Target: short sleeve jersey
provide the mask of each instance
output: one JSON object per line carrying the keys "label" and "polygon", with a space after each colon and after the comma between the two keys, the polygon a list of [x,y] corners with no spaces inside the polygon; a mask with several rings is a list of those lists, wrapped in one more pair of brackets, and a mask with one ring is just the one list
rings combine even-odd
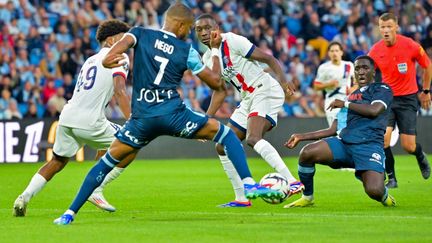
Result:
{"label": "short sleeve jersey", "polygon": [[338,80],[339,84],[337,88],[328,88],[325,90],[327,96],[336,94],[340,94],[347,95],[348,92],[352,85],[352,79],[354,75],[354,67],[352,62],[342,60],[340,65],[336,65],[329,61],[324,63],[320,65],[318,69],[316,78],[314,83],[327,83],[333,80]]}
{"label": "short sleeve jersey", "polygon": [[392,89],[395,96],[401,96],[413,94],[418,92],[418,88],[416,78],[415,62],[417,61],[424,69],[430,64],[430,60],[422,47],[416,42],[410,38],[400,35],[396,35],[396,41],[394,45],[390,46],[386,46],[384,41],[382,40],[373,45],[368,55],[372,57],[382,74],[383,82],[387,83]]}
{"label": "short sleeve jersey", "polygon": [[97,128],[105,124],[106,124],[107,119],[104,112],[107,105],[112,98],[114,91],[114,85],[113,76],[120,75],[126,79],[129,68],[129,60],[128,55],[124,54],[125,59],[123,60],[124,64],[121,66],[116,68],[110,69],[103,67],[102,62],[103,59],[109,51],[109,48],[102,48],[98,53],[88,58],[83,65],[79,73],[72,98],[67,103],[60,114],[59,124],[69,127],[87,129]]}
{"label": "short sleeve jersey", "polygon": [[[240,92],[244,92],[245,94],[253,92],[256,81],[260,80],[264,75],[268,75],[259,64],[259,62],[249,59],[256,47],[247,38],[230,32],[227,33],[221,34],[222,38],[222,42],[220,48],[222,60],[221,66],[223,67],[222,73],[222,77],[226,82],[230,83]],[[208,50],[203,54],[203,61],[207,67],[212,67],[213,66],[211,52],[212,51]],[[277,80],[271,79],[275,82],[277,83]]]}
{"label": "short sleeve jersey", "polygon": [[133,37],[135,41],[134,48],[133,87],[132,96],[132,118],[139,118],[152,117],[174,113],[185,108],[185,106],[177,90],[181,82],[185,70],[190,69],[193,74],[199,74],[205,67],[201,60],[198,52],[188,43],[177,38],[173,33],[157,30],[146,29],[141,27],[134,27],[126,34]]}
{"label": "short sleeve jersey", "polygon": [[384,134],[386,129],[389,110],[393,97],[392,91],[388,85],[383,83],[373,83],[368,86],[363,87],[356,90],[348,96],[348,101],[359,104],[373,104],[377,102],[382,103],[385,107],[386,110],[375,118],[365,117],[350,109],[348,110],[347,125],[340,133],[339,135],[344,142],[353,144],[357,144],[371,142],[376,142],[383,143],[384,139]]}

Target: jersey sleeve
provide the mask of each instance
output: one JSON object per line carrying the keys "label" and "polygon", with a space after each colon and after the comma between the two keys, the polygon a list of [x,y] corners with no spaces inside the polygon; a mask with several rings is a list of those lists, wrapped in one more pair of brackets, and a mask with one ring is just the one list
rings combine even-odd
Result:
{"label": "jersey sleeve", "polygon": [[199,73],[205,69],[205,67],[202,61],[198,52],[191,46],[189,52],[189,54],[187,60],[187,68],[191,70],[194,75],[198,74]]}
{"label": "jersey sleeve", "polygon": [[112,73],[113,78],[114,77],[118,75],[122,76],[125,80],[126,79],[128,74],[129,68],[130,63],[129,58],[127,54],[123,53],[123,56],[126,58],[120,62],[124,63],[122,64],[124,65],[114,68],[111,69]]}
{"label": "jersey sleeve", "polygon": [[425,52],[421,45],[416,42],[413,41],[413,45],[412,49],[413,51],[414,57],[417,61],[421,67],[426,68],[431,64],[431,62],[428,56]]}
{"label": "jersey sleeve", "polygon": [[252,43],[246,38],[242,36],[231,33],[230,32],[227,36],[228,45],[230,49],[236,52],[240,55],[246,58],[249,58],[252,54],[256,46]]}
{"label": "jersey sleeve", "polygon": [[385,107],[386,110],[390,106],[393,99],[393,94],[390,87],[388,85],[384,84],[379,84],[374,90],[372,96],[372,100],[371,104],[378,103],[376,102],[382,103]]}
{"label": "jersey sleeve", "polygon": [[318,68],[316,77],[314,81],[314,83],[324,83],[324,72],[325,72],[323,67],[321,64]]}
{"label": "jersey sleeve", "polygon": [[142,28],[138,27],[134,27],[130,29],[129,32],[126,33],[126,35],[128,35],[134,38],[134,43],[133,47],[134,46],[138,43],[138,41],[140,38],[142,30]]}

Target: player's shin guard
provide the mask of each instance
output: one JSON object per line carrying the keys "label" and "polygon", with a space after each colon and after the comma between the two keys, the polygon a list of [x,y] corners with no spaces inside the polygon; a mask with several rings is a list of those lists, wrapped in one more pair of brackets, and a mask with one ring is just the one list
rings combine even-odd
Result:
{"label": "player's shin guard", "polygon": [[314,188],[313,187],[313,179],[315,172],[315,166],[313,165],[308,165],[300,163],[299,162],[298,171],[299,177],[301,182],[304,184],[305,188],[302,195],[309,196],[313,195]]}
{"label": "player's shin guard", "polygon": [[384,149],[385,155],[386,156],[385,165],[386,172],[389,179],[396,179],[394,166],[395,162],[393,155],[393,154],[390,147]]}
{"label": "player's shin guard", "polygon": [[229,159],[231,160],[239,175],[243,179],[251,176],[247,163],[244,149],[239,139],[230,128],[226,126],[221,124],[219,130],[212,140],[223,145],[226,153]]}
{"label": "player's shin guard", "polygon": [[77,195],[74,200],[69,209],[75,213],[77,213],[79,210],[87,200],[94,190],[96,188],[101,184],[105,177],[119,161],[118,161],[111,156],[109,152],[107,152],[89,172],[86,177]]}

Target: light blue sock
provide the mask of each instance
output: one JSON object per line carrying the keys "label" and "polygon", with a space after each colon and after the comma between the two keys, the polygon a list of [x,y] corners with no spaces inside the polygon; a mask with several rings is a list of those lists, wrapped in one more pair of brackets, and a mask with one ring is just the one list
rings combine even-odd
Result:
{"label": "light blue sock", "polygon": [[226,126],[221,124],[219,130],[215,136],[213,140],[214,141],[223,145],[226,153],[229,159],[230,159],[238,173],[241,179],[247,178],[252,176],[249,169],[247,163],[245,152],[241,142],[235,134],[230,128]]}
{"label": "light blue sock", "polygon": [[94,189],[98,187],[103,181],[105,177],[119,161],[116,160],[107,152],[89,172],[86,177],[80,189],[73,202],[69,208],[71,210],[75,213],[77,213],[87,200],[89,196],[93,193]]}

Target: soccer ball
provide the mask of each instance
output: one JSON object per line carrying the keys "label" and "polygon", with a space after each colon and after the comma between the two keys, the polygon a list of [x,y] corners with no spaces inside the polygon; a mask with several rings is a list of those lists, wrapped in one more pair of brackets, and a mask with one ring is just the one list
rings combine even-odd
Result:
{"label": "soccer ball", "polygon": [[284,196],[283,197],[278,199],[274,198],[274,199],[267,198],[263,198],[264,201],[271,204],[279,204],[283,202],[288,196],[289,192],[289,184],[288,182],[281,174],[277,173],[267,173],[260,181],[260,185],[264,187],[282,192]]}

